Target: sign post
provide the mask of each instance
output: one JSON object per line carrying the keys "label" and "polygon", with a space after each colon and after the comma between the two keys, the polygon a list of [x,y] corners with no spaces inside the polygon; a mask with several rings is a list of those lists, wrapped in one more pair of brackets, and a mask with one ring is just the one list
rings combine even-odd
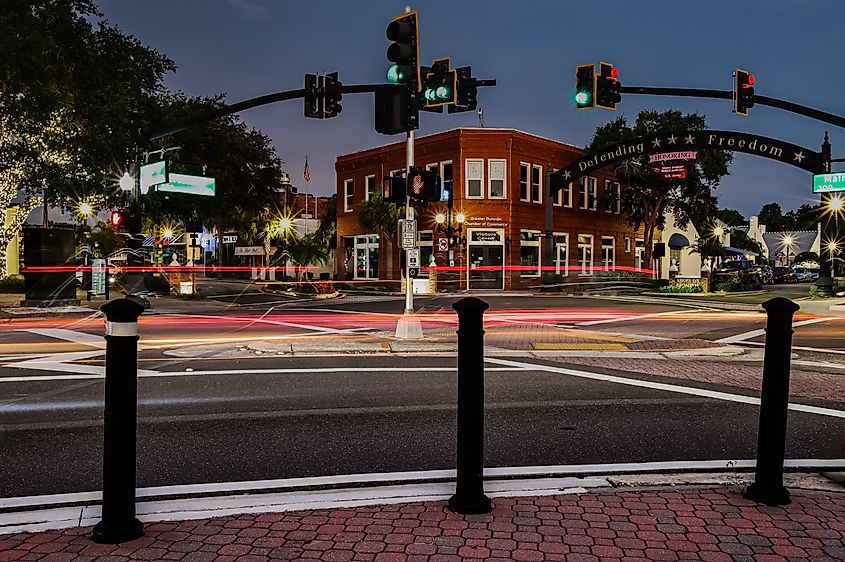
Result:
{"label": "sign post", "polygon": [[411,249],[416,247],[416,240],[417,236],[416,229],[416,221],[413,219],[400,219],[399,224],[401,248],[407,250]]}

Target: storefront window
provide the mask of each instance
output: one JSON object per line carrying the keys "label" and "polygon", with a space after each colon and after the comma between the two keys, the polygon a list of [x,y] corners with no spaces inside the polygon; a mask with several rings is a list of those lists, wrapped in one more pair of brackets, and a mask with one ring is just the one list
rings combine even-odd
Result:
{"label": "storefront window", "polygon": [[379,252],[378,235],[356,236],[354,249],[355,255],[355,279],[378,279],[378,264]]}
{"label": "storefront window", "polygon": [[554,238],[556,257],[556,273],[564,275],[568,274],[568,240],[569,242],[568,234],[563,234],[555,233]]}
{"label": "storefront window", "polygon": [[539,231],[520,230],[520,255],[521,275],[527,277],[536,277],[540,275],[540,242]]}
{"label": "storefront window", "polygon": [[602,237],[602,262],[604,270],[607,271],[615,269],[615,241],[614,237]]}
{"label": "storefront window", "polygon": [[592,256],[593,236],[578,234],[578,249],[579,253],[578,260],[578,264],[580,268],[580,274],[585,275],[591,275],[593,270]]}
{"label": "storefront window", "polygon": [[418,231],[418,246],[420,249],[420,263],[421,267],[428,267],[431,265],[434,258],[433,247],[433,231]]}

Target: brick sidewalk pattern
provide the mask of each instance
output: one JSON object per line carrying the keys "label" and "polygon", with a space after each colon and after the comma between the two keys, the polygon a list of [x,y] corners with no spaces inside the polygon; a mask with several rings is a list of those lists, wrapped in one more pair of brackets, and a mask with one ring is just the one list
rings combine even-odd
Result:
{"label": "brick sidewalk pattern", "polygon": [[[731,386],[760,392],[762,381],[762,363],[749,364],[736,361],[706,361],[685,359],[615,358],[591,357],[556,357],[550,356],[543,359],[567,364],[575,367],[579,366],[596,367],[625,372],[642,374],[721,385]],[[833,374],[802,370],[793,368],[790,375],[790,396],[840,402],[845,402],[845,374]]]}
{"label": "brick sidewalk pattern", "polygon": [[614,561],[623,562],[693,560],[713,562],[770,562],[798,560],[845,561],[845,494],[795,491],[790,506],[766,507],[743,499],[737,490],[721,487],[656,491],[606,491],[588,494],[494,499],[494,511],[488,515],[463,516],[449,512],[441,502],[272,514],[251,514],[202,520],[147,524],[145,537],[117,546],[93,544],[89,539],[90,528],[0,536],[0,560],[85,561],[155,560],[224,561],[296,560],[402,562],[448,562],[469,559],[531,561]]}

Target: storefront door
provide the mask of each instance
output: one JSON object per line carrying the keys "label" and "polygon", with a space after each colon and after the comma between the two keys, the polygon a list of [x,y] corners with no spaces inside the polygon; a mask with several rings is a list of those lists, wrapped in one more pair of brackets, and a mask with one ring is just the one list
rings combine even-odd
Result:
{"label": "storefront door", "polygon": [[469,229],[468,234],[468,289],[504,290],[504,231],[492,229]]}

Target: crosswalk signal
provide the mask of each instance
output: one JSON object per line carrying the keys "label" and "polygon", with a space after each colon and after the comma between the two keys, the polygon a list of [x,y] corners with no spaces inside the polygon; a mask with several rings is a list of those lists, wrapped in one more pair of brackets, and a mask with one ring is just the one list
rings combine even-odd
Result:
{"label": "crosswalk signal", "polygon": [[581,65],[576,67],[576,82],[575,101],[577,109],[592,109],[595,105],[596,80],[594,63],[587,65]]}
{"label": "crosswalk signal", "polygon": [[125,211],[119,210],[115,210],[111,212],[109,222],[114,228],[118,228],[124,226],[126,221],[126,215]]}
{"label": "crosswalk signal", "polygon": [[441,200],[441,179],[436,173],[418,168],[412,166],[407,177],[407,193],[410,198],[417,202],[436,202]]}
{"label": "crosswalk signal", "polygon": [[618,80],[618,71],[612,64],[601,62],[599,75],[596,79],[596,83],[595,106],[612,110],[616,110],[616,104],[621,101],[621,84]]}
{"label": "crosswalk signal", "polygon": [[740,115],[748,116],[748,109],[754,106],[754,86],[755,80],[754,75],[744,70],[736,69],[734,76],[734,112]]}

